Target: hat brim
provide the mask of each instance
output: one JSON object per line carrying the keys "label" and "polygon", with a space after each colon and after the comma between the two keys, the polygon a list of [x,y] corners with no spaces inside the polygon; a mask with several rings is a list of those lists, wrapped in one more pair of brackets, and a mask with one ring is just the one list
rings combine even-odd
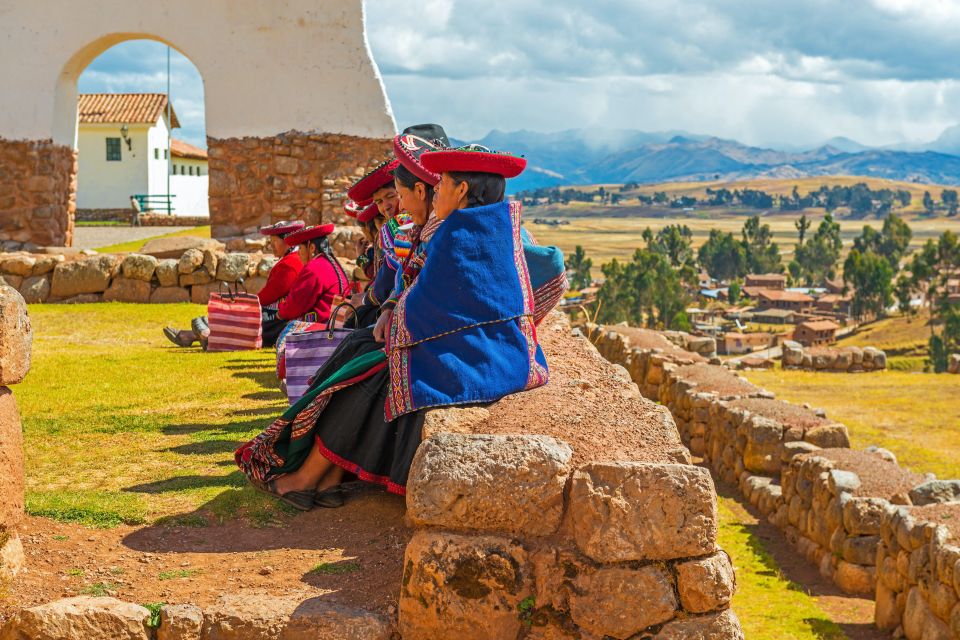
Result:
{"label": "hat brim", "polygon": [[396,158],[383,163],[362,178],[349,189],[347,193],[348,197],[358,203],[371,201],[375,192],[385,186],[393,184],[393,177],[392,172],[400,164]]}
{"label": "hat brim", "polygon": [[311,240],[328,236],[334,231],[335,225],[331,223],[305,228],[289,235],[283,241],[290,247],[302,244]]}
{"label": "hat brim", "polygon": [[394,152],[400,164],[420,180],[432,186],[436,186],[440,180],[440,175],[425,169],[418,158],[424,154],[438,148],[418,136],[407,134],[402,134],[395,137],[393,142]]}
{"label": "hat brim", "polygon": [[379,213],[379,207],[375,204],[370,204],[357,215],[357,220],[363,223],[371,222]]}
{"label": "hat brim", "polygon": [[423,153],[420,157],[420,162],[426,170],[439,174],[447,172],[475,172],[496,174],[506,178],[515,177],[524,171],[527,163],[524,158],[508,154],[476,151],[452,150],[441,150]]}
{"label": "hat brim", "polygon": [[299,231],[307,225],[300,221],[292,221],[282,225],[272,225],[260,228],[259,233],[265,236],[282,236]]}

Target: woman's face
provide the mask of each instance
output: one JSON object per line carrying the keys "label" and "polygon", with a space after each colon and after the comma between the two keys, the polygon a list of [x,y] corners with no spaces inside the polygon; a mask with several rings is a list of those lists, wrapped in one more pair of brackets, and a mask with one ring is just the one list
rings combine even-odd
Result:
{"label": "woman's face", "polygon": [[274,256],[279,258],[284,256],[288,248],[284,241],[278,236],[271,236],[271,245],[272,251]]}
{"label": "woman's face", "polygon": [[442,173],[440,183],[435,187],[434,210],[434,214],[441,220],[447,218],[453,211],[466,207],[467,201],[468,184],[464,182],[457,183],[449,173]]}
{"label": "woman's face", "polygon": [[377,206],[380,213],[387,219],[393,218],[399,211],[399,195],[392,184],[375,191],[373,197],[373,201]]}
{"label": "woman's face", "polygon": [[310,250],[310,243],[305,243],[298,246],[298,254],[302,263],[305,265],[309,262],[311,257]]}
{"label": "woman's face", "polygon": [[426,195],[426,188],[422,182],[416,182],[412,189],[402,185],[399,181],[395,181],[396,190],[399,196],[400,209],[411,215],[415,224],[422,225],[426,224],[429,214],[429,210]]}

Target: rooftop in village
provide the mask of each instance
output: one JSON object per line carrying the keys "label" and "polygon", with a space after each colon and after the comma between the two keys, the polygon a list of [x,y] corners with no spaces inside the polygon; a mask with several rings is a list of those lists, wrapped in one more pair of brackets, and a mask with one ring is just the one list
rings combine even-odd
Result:
{"label": "rooftop in village", "polygon": [[758,292],[758,296],[763,300],[776,301],[801,302],[812,302],[813,298],[807,294],[794,291],[766,289]]}
{"label": "rooftop in village", "polygon": [[797,328],[802,327],[814,331],[834,331],[840,329],[840,325],[830,320],[822,319],[817,320],[811,320],[800,323]]}
{"label": "rooftop in village", "polygon": [[[94,93],[78,95],[79,123],[84,124],[109,124],[114,123],[141,124],[155,124],[167,110],[168,104],[167,95],[162,93]],[[170,111],[171,128],[179,128],[180,124],[175,111],[171,104]]]}
{"label": "rooftop in village", "polygon": [[172,138],[170,147],[172,156],[181,158],[203,160],[208,160],[207,151],[203,149],[190,144],[184,141]]}

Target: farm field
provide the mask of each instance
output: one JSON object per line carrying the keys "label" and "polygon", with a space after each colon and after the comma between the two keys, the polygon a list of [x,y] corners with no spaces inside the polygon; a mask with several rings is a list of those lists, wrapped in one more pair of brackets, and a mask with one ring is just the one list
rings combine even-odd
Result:
{"label": "farm field", "polygon": [[960,478],[960,375],[891,371],[863,374],[841,374],[773,369],[766,371],[743,372],[750,381],[776,394],[778,398],[795,403],[807,403],[824,409],[828,417],[847,424],[854,449],[875,445],[889,449],[896,455],[900,464],[918,473],[932,472],[941,478]]}

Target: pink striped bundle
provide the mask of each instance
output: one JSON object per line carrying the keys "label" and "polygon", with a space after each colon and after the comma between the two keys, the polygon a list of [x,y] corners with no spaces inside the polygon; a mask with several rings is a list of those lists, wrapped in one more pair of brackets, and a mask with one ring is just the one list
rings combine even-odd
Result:
{"label": "pink striped bundle", "polygon": [[210,330],[207,351],[227,351],[256,350],[262,348],[261,306],[257,296],[246,293],[235,293],[229,294],[211,293],[208,303],[208,322]]}

